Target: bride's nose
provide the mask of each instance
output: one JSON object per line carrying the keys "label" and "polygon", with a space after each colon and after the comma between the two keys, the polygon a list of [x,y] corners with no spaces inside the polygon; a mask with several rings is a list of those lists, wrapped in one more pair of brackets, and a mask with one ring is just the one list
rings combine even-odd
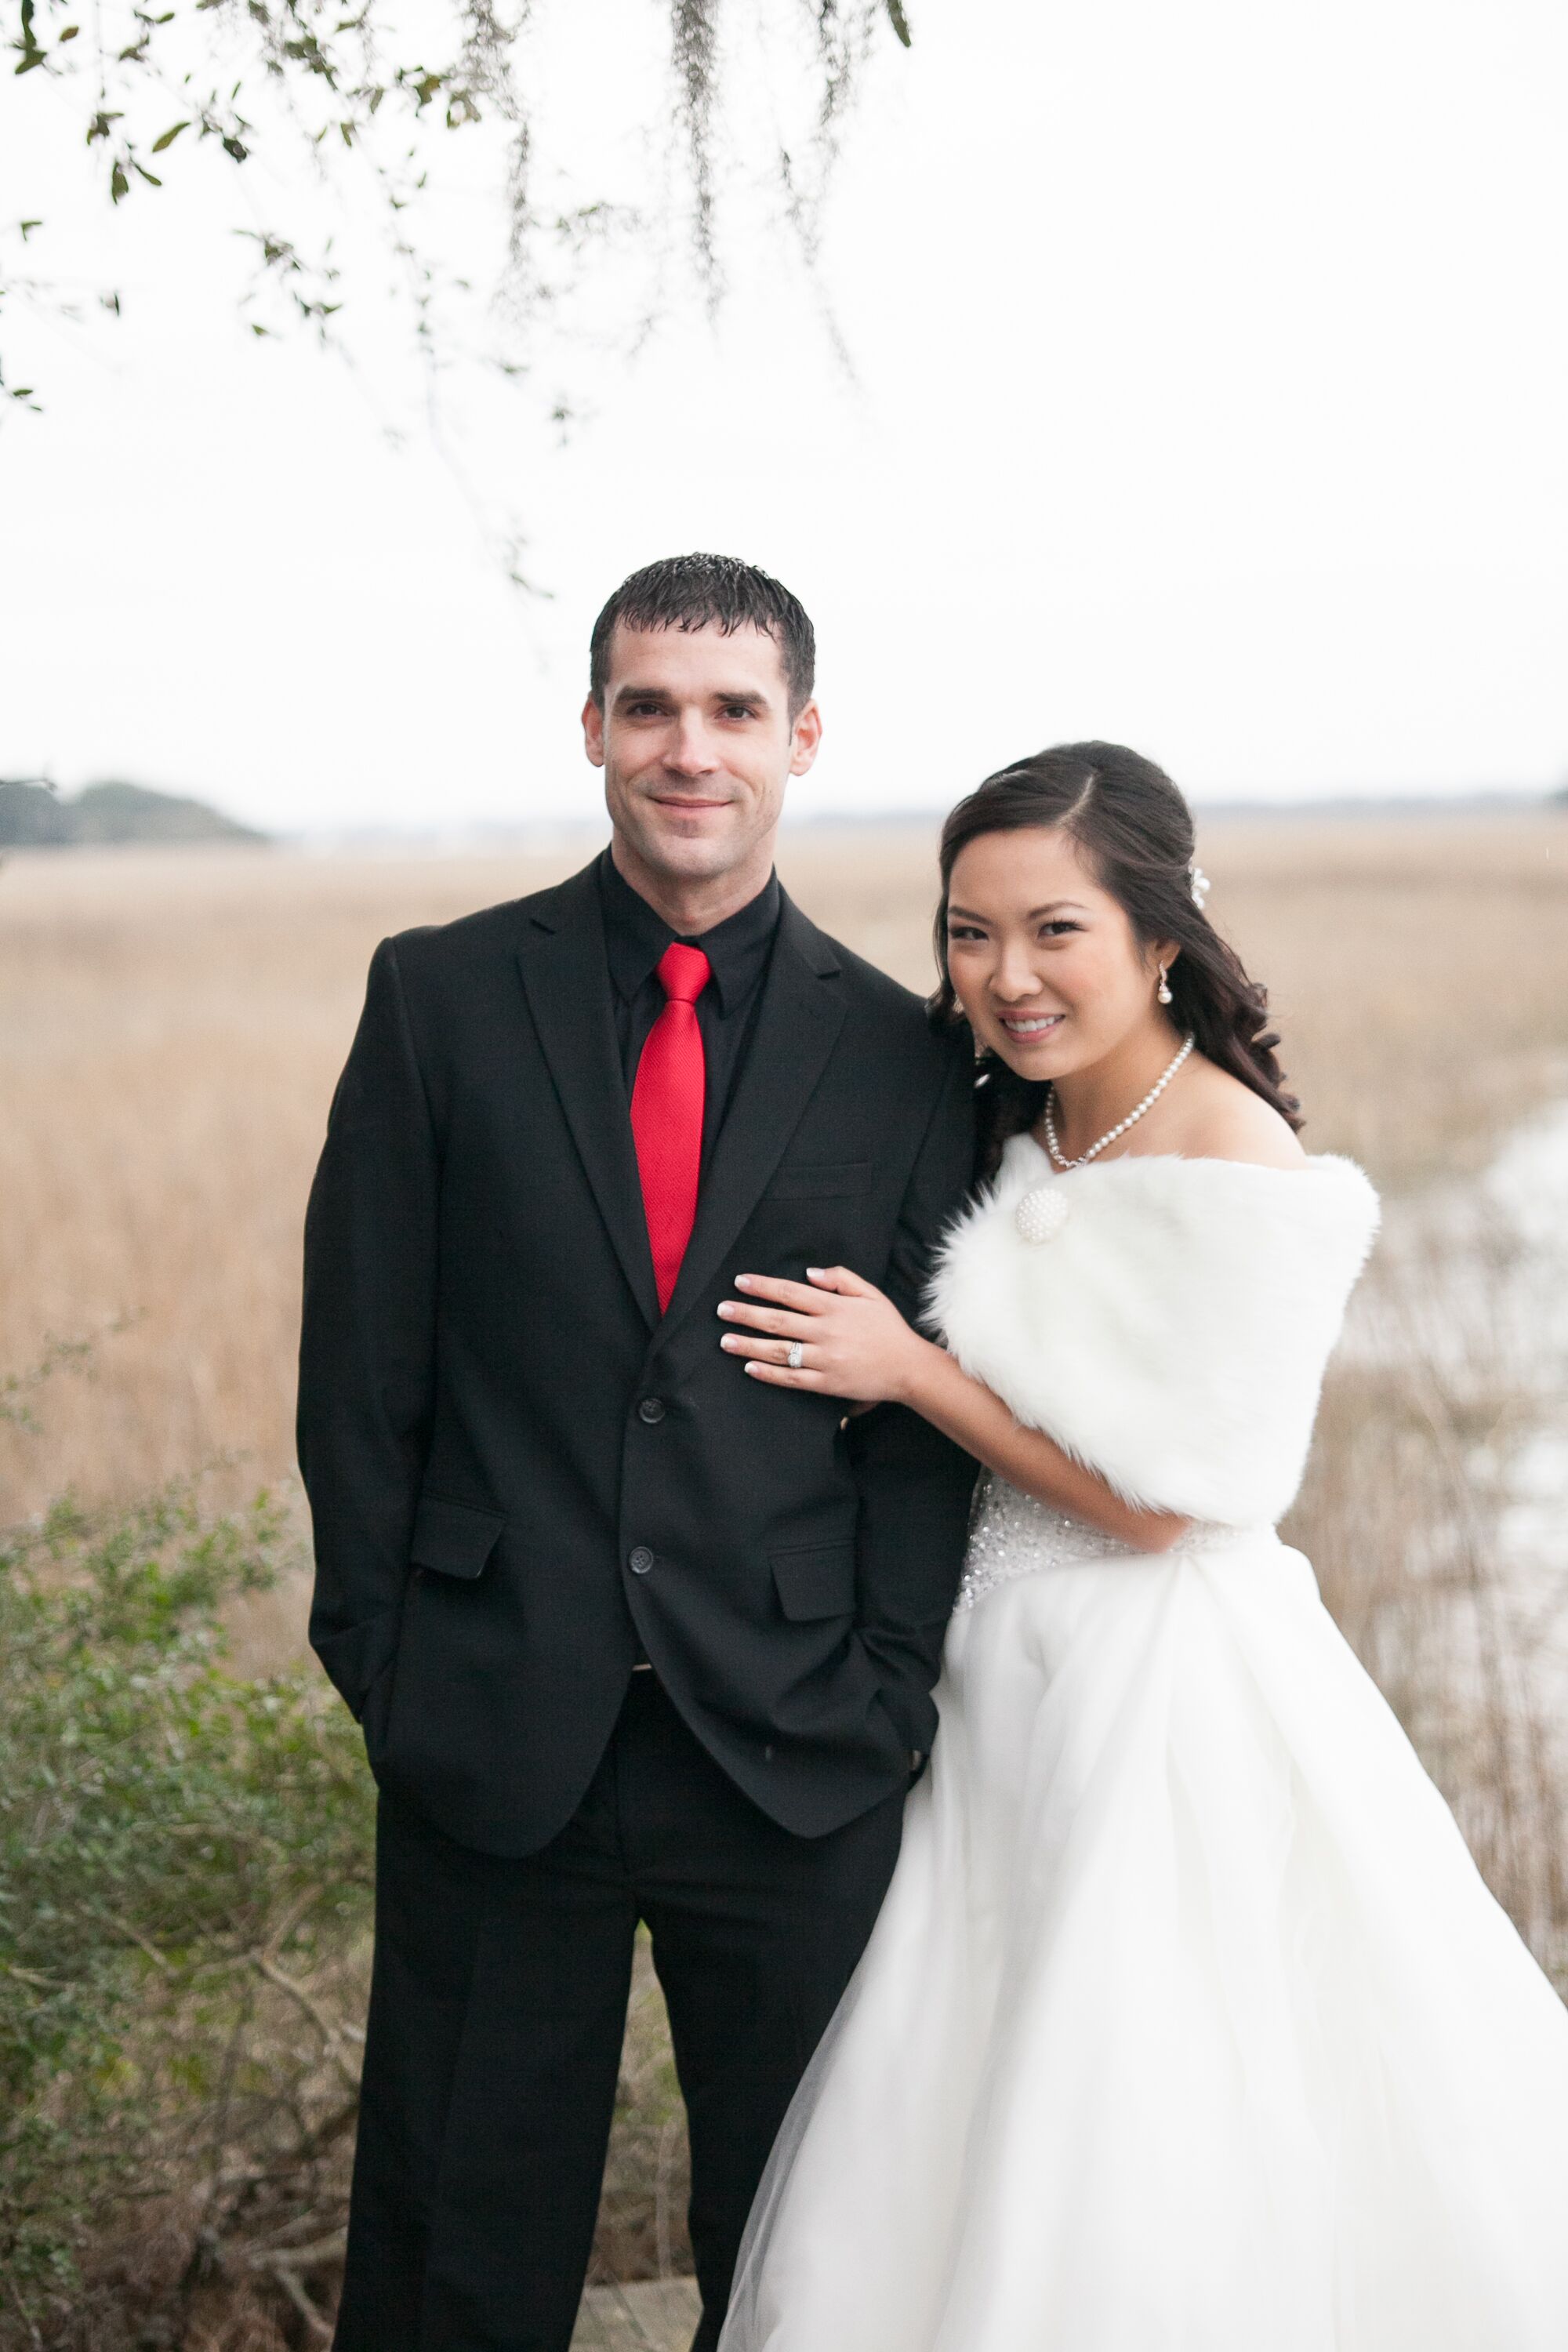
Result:
{"label": "bride's nose", "polygon": [[1012,946],[1004,946],[990,982],[990,992],[994,999],[1004,1005],[1014,1005],[1039,994],[1043,982],[1036,960],[1028,951],[1027,945],[1021,942]]}

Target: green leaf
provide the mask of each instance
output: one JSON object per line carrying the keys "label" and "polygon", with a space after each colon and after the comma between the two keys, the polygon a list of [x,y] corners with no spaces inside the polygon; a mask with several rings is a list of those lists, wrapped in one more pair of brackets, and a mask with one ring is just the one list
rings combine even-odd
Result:
{"label": "green leaf", "polygon": [[911,47],[911,33],[901,0],[886,0],[887,12],[894,31],[900,43],[907,47]]}
{"label": "green leaf", "polygon": [[136,160],[132,159],[133,167],[143,180],[152,186],[160,187],[163,184],[162,180],[149,171]]}
{"label": "green leaf", "polygon": [[151,152],[156,154],[165,151],[189,124],[188,120],[177,122],[153,142]]}
{"label": "green leaf", "polygon": [[62,29],[58,37],[62,45],[78,37],[79,33],[79,26],[70,25]]}
{"label": "green leaf", "polygon": [[117,161],[112,169],[110,185],[111,201],[117,204],[129,193],[129,181],[121,165]]}

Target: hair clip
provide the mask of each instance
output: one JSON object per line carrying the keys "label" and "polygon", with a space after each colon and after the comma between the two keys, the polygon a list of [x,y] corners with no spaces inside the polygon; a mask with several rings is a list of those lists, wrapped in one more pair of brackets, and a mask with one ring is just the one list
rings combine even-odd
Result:
{"label": "hair clip", "polygon": [[1189,866],[1190,889],[1193,901],[1201,912],[1205,910],[1206,899],[1212,886],[1210,879],[1200,866],[1194,862]]}

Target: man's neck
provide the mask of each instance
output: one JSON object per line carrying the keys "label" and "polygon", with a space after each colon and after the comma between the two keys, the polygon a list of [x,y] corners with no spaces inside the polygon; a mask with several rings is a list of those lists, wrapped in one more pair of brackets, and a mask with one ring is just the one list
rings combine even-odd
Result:
{"label": "man's neck", "polygon": [[746,906],[766,887],[773,870],[773,836],[769,837],[742,866],[719,876],[685,878],[660,873],[637,857],[619,834],[613,834],[609,853],[619,875],[679,937],[693,938],[708,932]]}

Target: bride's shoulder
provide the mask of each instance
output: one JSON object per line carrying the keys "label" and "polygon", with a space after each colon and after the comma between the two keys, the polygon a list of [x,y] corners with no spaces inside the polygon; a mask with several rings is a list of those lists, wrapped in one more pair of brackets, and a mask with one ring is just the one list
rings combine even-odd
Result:
{"label": "bride's shoulder", "polygon": [[1210,1062],[1194,1060],[1190,1084],[1172,1105],[1172,1114],[1161,1139],[1161,1149],[1186,1159],[1227,1161],[1283,1170],[1300,1170],[1308,1165],[1308,1154],[1286,1119],[1249,1087]]}

